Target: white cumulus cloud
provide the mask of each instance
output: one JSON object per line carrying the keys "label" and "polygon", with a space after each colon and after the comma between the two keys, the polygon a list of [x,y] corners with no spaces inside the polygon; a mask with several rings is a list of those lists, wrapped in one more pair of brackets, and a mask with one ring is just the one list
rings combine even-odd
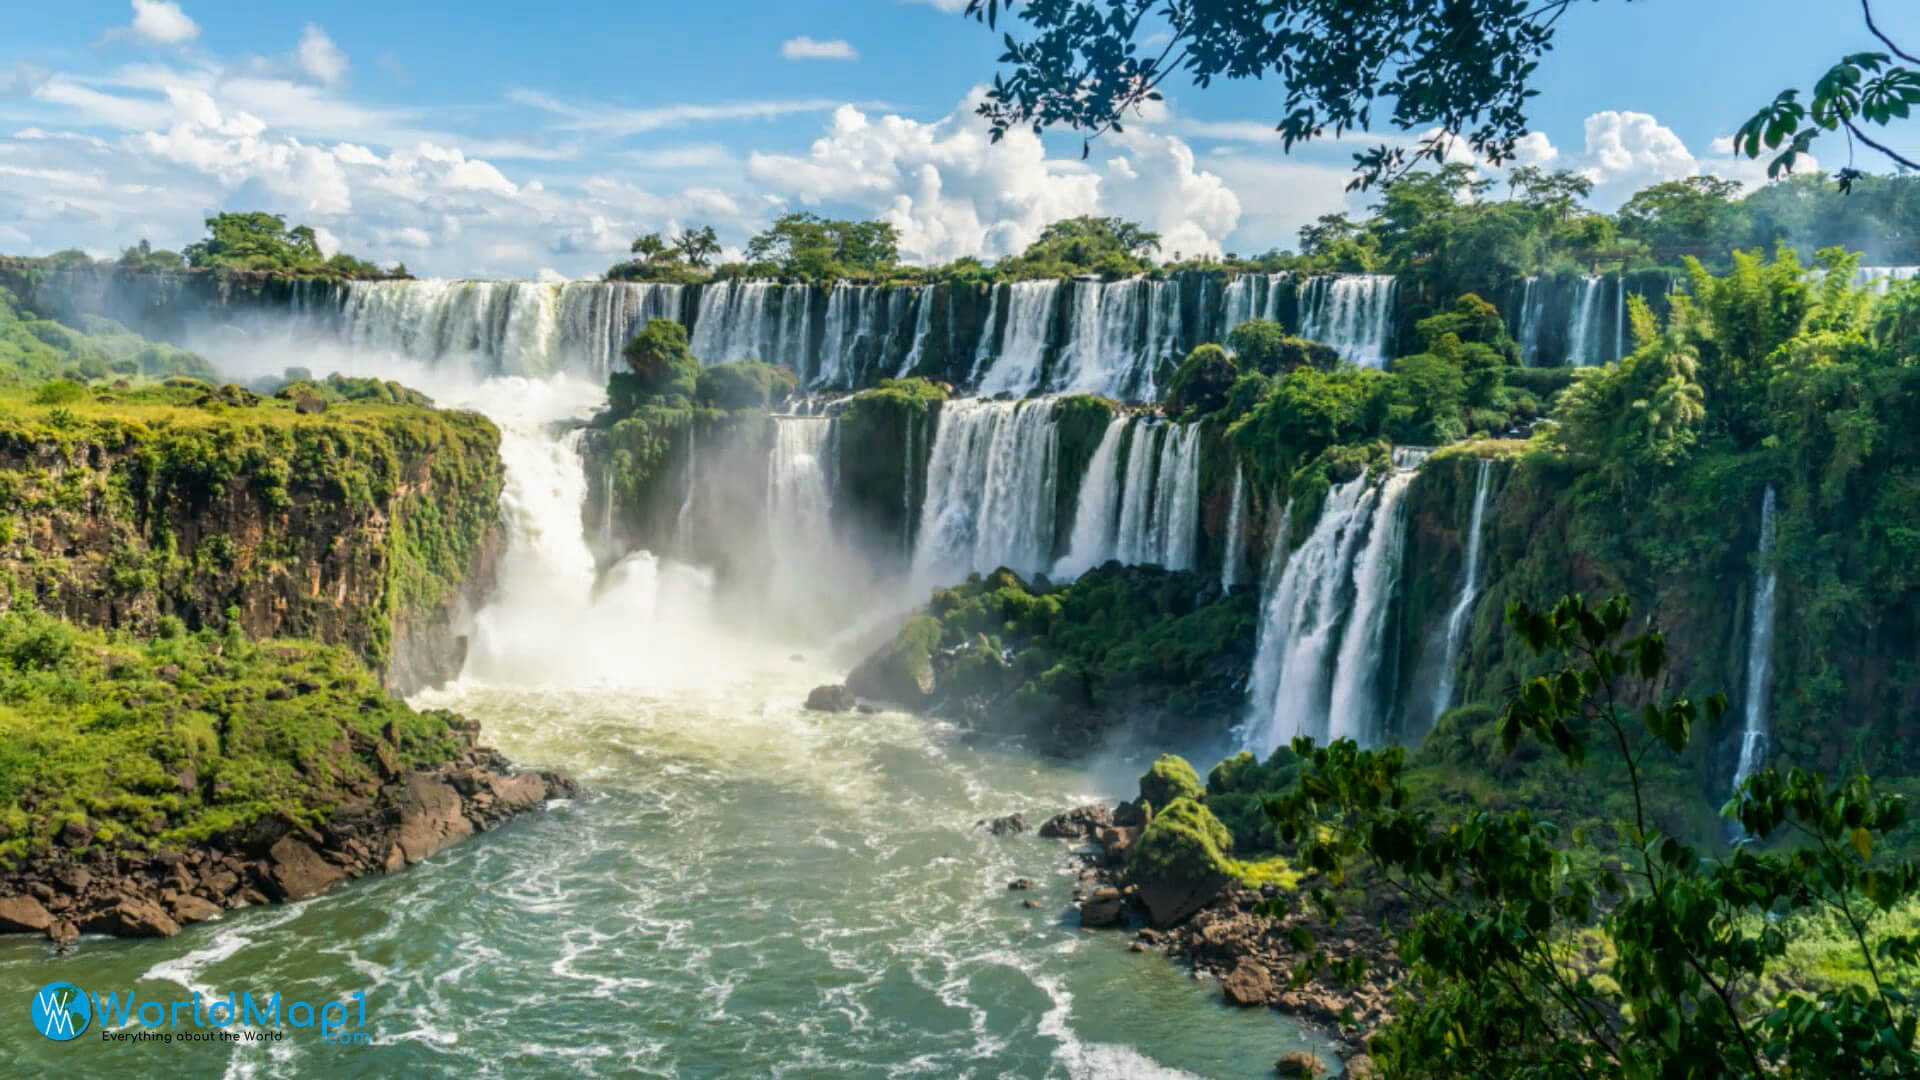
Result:
{"label": "white cumulus cloud", "polygon": [[1022,251],[1050,222],[1082,214],[1119,214],[1162,233],[1164,250],[1216,254],[1240,217],[1240,202],[1219,176],[1197,168],[1192,152],[1181,139],[1136,128],[1095,144],[1101,155],[1091,162],[1049,157],[1042,141],[1024,129],[1011,131],[996,145],[974,110],[982,93],[978,89],[944,118],[929,123],[891,114],[875,117],[849,104],[836,109],[827,131],[804,155],[755,153],[747,161],[750,180],[803,205],[847,205],[891,222],[899,230],[903,255],[924,262],[940,262],[964,255],[997,257]]}
{"label": "white cumulus cloud", "polygon": [[858,54],[854,47],[844,39],[816,40],[808,36],[802,35],[787,40],[782,44],[781,53],[786,60],[822,59],[851,61],[857,59]]}
{"label": "white cumulus cloud", "polygon": [[304,29],[295,54],[301,70],[323,86],[330,86],[340,81],[348,71],[350,64],[347,56],[317,24],[308,23]]}
{"label": "white cumulus cloud", "polygon": [[173,45],[184,43],[197,37],[200,29],[193,19],[185,14],[179,5],[169,0],[130,0],[134,15],[131,24],[123,30],[127,35],[156,44]]}

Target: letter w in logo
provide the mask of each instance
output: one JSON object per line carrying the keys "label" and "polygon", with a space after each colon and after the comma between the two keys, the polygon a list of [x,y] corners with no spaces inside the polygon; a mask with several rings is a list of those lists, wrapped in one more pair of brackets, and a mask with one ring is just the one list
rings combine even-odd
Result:
{"label": "letter w in logo", "polygon": [[70,987],[57,990],[44,990],[39,993],[37,1003],[44,1019],[44,1034],[51,1038],[64,1041],[73,1038],[76,1033],[73,1026],[73,1018],[68,1008],[75,991]]}

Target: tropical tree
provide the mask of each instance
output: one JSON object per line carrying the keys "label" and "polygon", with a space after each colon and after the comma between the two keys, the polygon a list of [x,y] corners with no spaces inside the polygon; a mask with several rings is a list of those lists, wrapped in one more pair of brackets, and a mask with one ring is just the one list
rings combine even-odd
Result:
{"label": "tropical tree", "polygon": [[[1273,79],[1284,87],[1276,127],[1286,150],[1311,139],[1373,129],[1377,109],[1392,128],[1422,134],[1409,146],[1379,145],[1355,155],[1357,188],[1396,178],[1425,160],[1437,163],[1462,139],[1474,154],[1499,166],[1513,157],[1517,141],[1529,131],[1526,110],[1542,62],[1553,47],[1559,21],[1575,0],[1447,0],[969,0],[965,14],[996,30],[1003,12],[1028,24],[1029,36],[1004,33],[1003,65],[979,108],[997,140],[1014,127],[1064,127],[1096,138],[1162,97],[1161,86],[1178,71],[1204,89],[1216,79]],[[1849,165],[1838,173],[1843,186],[1859,175],[1851,163],[1851,139],[1910,169],[1920,165],[1865,130],[1905,121],[1920,98],[1920,62],[1876,25],[1869,0],[1860,0],[1864,25],[1889,51],[1851,54],[1820,78],[1806,103],[1798,90],[1785,90],[1741,128],[1735,147],[1750,156],[1778,149],[1772,172],[1785,172],[1820,134],[1844,129],[1850,138]]]}
{"label": "tropical tree", "polygon": [[[1907,993],[1920,942],[1887,916],[1920,896],[1920,865],[1886,857],[1884,839],[1907,821],[1901,798],[1875,791],[1863,775],[1833,784],[1801,771],[1757,770],[1722,811],[1751,842],[1712,862],[1658,827],[1653,776],[1684,749],[1700,724],[1715,725],[1727,710],[1724,698],[1663,694],[1666,642],[1656,630],[1626,637],[1631,605],[1623,595],[1593,608],[1574,595],[1545,610],[1511,603],[1506,621],[1530,651],[1551,661],[1547,671],[1522,683],[1495,723],[1493,733],[1507,756],[1526,743],[1545,769],[1605,768],[1617,774],[1629,795],[1624,818],[1604,828],[1566,831],[1526,810],[1437,809],[1407,782],[1403,748],[1363,751],[1347,739],[1322,748],[1296,741],[1299,778],[1291,791],[1264,804],[1281,840],[1299,846],[1296,863],[1318,874],[1307,901],[1331,923],[1349,896],[1369,891],[1402,897],[1415,912],[1396,937],[1409,976],[1395,1017],[1372,1035],[1373,1066],[1387,1077],[1835,1077],[1920,1075],[1920,1015]],[[1836,927],[1859,981],[1812,994],[1776,977],[1797,928]],[[1358,958],[1334,963],[1305,928],[1293,931],[1298,983],[1319,973],[1350,981],[1365,973]]]}

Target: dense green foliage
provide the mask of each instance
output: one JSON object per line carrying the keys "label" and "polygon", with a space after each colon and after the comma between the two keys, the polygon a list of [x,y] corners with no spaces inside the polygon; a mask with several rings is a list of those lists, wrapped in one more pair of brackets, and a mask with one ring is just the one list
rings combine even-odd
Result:
{"label": "dense green foliage", "polygon": [[1256,601],[1249,592],[1226,596],[1199,575],[1111,563],[1086,573],[1069,585],[1033,586],[1006,569],[934,593],[926,614],[909,623],[896,640],[848,680],[856,691],[878,699],[906,701],[970,719],[995,732],[1031,736],[1048,751],[1078,752],[1092,747],[1113,727],[1130,723],[1143,733],[1190,730],[1199,716],[1228,716],[1240,706],[1237,688],[1251,662]]}
{"label": "dense green foliage", "polygon": [[657,233],[649,233],[636,238],[631,245],[633,260],[613,265],[605,276],[609,280],[658,281],[683,283],[705,280],[711,259],[722,251],[715,231],[710,225],[697,229],[686,229],[670,240]]}
{"label": "dense green foliage", "polygon": [[210,380],[216,376],[211,366],[199,356],[167,345],[146,341],[112,320],[87,316],[78,329],[19,310],[14,295],[0,287],[0,385],[33,383],[58,378],[82,382],[117,377],[184,375]]}
{"label": "dense green foliage", "polygon": [[1111,281],[1151,270],[1150,256],[1159,249],[1159,235],[1121,218],[1082,216],[1051,222],[1021,254],[1001,261],[995,268],[1002,281],[1066,277],[1082,274],[1096,274]]}
{"label": "dense green foliage", "polygon": [[622,348],[622,355],[631,370],[627,373],[616,373],[609,386],[610,404],[615,413],[627,413],[640,402],[655,402],[672,407],[685,407],[696,395],[701,368],[699,362],[690,352],[685,328],[676,321],[657,317],[649,320],[639,333]]}
{"label": "dense green foliage", "polygon": [[[227,212],[205,219],[209,237],[188,246],[183,253],[186,264],[194,268],[291,272],[355,278],[405,276],[404,267],[385,274],[376,266],[342,252],[327,258],[322,252],[314,230],[305,224],[288,228],[284,216],[262,212]],[[144,261],[150,265],[154,258],[149,252]]]}
{"label": "dense green foliage", "polygon": [[301,825],[317,825],[353,793],[381,781],[378,752],[409,768],[449,760],[462,747],[461,720],[443,711],[418,712],[388,695],[354,657],[341,649],[294,641],[249,642],[236,632],[186,632],[178,620],[167,620],[151,640],[81,629],[30,609],[0,611],[0,862],[34,856],[71,829],[62,844],[69,851],[89,845],[141,854],[227,835],[271,814]]}
{"label": "dense green foliage", "polygon": [[[1864,775],[1832,786],[1810,773],[1758,771],[1725,811],[1759,843],[1712,862],[1659,828],[1648,808],[1647,763],[1685,750],[1697,722],[1716,720],[1726,705],[1717,695],[1702,703],[1657,691],[1668,654],[1656,631],[1623,640],[1629,606],[1623,596],[1595,609],[1572,597],[1546,611],[1513,604],[1507,620],[1531,650],[1564,659],[1520,688],[1497,723],[1507,753],[1527,740],[1575,769],[1591,754],[1609,754],[1629,811],[1603,828],[1564,829],[1526,809],[1493,811],[1470,805],[1439,811],[1409,787],[1405,750],[1362,751],[1346,740],[1323,749],[1299,740],[1297,785],[1266,805],[1281,837],[1320,878],[1307,897],[1331,921],[1341,910],[1340,888],[1352,874],[1407,898],[1413,913],[1397,940],[1410,974],[1396,1018],[1373,1035],[1369,1049],[1386,1076],[1764,1076],[1911,1075],[1920,1065],[1911,989],[1920,938],[1875,926],[1920,893],[1920,866],[1875,859],[1876,842],[1905,823],[1904,803],[1872,791]],[[1796,921],[1812,915],[1838,920],[1867,979],[1810,993],[1776,988]],[[1357,957],[1336,963],[1316,949],[1304,958],[1295,977],[1326,971],[1351,979],[1363,970]],[[1312,936],[1299,930],[1302,951],[1313,949]]]}
{"label": "dense green foliage", "polygon": [[700,370],[696,380],[696,398],[701,405],[716,409],[770,408],[789,399],[797,390],[797,380],[789,369],[749,359],[708,366]]}

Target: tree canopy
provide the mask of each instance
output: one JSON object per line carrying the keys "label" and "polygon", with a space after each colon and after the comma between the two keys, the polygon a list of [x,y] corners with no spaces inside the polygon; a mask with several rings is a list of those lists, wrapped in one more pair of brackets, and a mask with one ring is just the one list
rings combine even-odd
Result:
{"label": "tree canopy", "polygon": [[[182,254],[188,266],[200,268],[278,271],[356,277],[404,276],[404,267],[388,273],[373,265],[342,252],[327,258],[321,251],[316,231],[308,225],[287,226],[284,215],[258,211],[221,213],[205,220],[209,236],[187,247]],[[152,253],[148,249],[143,262],[153,265]]]}
{"label": "tree canopy", "polygon": [[[1512,159],[1517,141],[1529,131],[1526,111],[1540,68],[1573,1],[1460,0],[1418,3],[1390,0],[969,0],[965,14],[998,31],[1003,12],[1027,24],[1028,35],[1003,34],[1003,65],[978,112],[990,121],[995,140],[1017,126],[1066,128],[1093,137],[1121,126],[1146,103],[1161,100],[1164,80],[1180,71],[1203,89],[1215,80],[1273,79],[1282,86],[1276,128],[1286,149],[1307,140],[1373,129],[1376,119],[1420,136],[1410,147],[1383,143],[1355,154],[1355,188],[1395,179],[1423,161],[1442,162],[1459,139],[1477,156],[1498,165]],[[1920,165],[1864,130],[1908,120],[1911,107],[1920,103],[1920,62],[1877,27],[1869,0],[1860,0],[1864,25],[1889,51],[1850,54],[1823,74],[1804,103],[1799,89],[1786,89],[1741,128],[1735,148],[1749,156],[1778,149],[1771,171],[1782,174],[1823,133],[1845,130],[1849,137],[1849,163],[1836,175],[1843,187],[1859,176],[1850,157],[1854,140],[1906,168]]]}

